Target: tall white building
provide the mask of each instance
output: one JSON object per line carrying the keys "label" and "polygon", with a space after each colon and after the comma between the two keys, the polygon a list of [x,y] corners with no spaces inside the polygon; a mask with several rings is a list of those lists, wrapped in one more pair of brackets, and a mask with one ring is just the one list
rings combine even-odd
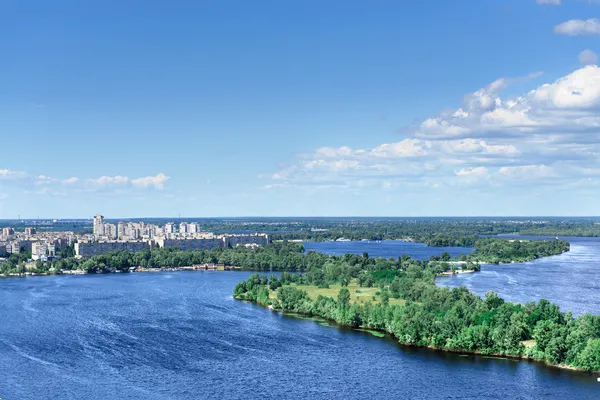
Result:
{"label": "tall white building", "polygon": [[125,238],[127,224],[123,222],[118,222],[118,239],[120,240]]}
{"label": "tall white building", "polygon": [[175,225],[172,223],[167,223],[164,227],[164,233],[166,234],[170,234],[175,233]]}
{"label": "tall white building", "polygon": [[104,218],[99,212],[95,217],[94,215],[93,224],[93,234],[98,237],[99,236],[103,236],[105,235],[104,226]]}
{"label": "tall white building", "polygon": [[180,233],[184,234],[189,232],[189,226],[187,222],[181,222],[179,226],[179,233]]}
{"label": "tall white building", "polygon": [[7,239],[12,237],[15,233],[14,229],[10,227],[7,227],[2,229],[2,233],[3,237]]}

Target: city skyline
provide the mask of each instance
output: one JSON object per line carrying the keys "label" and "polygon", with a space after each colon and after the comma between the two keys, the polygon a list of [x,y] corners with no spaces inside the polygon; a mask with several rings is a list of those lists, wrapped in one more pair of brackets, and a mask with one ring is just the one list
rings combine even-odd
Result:
{"label": "city skyline", "polygon": [[9,1],[0,5],[0,34],[8,39],[0,48],[4,60],[0,72],[5,78],[0,106],[0,128],[4,150],[0,162],[0,219],[31,219],[90,218],[98,208],[117,218],[354,216],[599,216],[595,203],[600,183],[600,69],[597,65],[600,4],[581,0],[501,0],[442,3],[431,0],[410,5],[387,1],[309,2],[293,5],[270,1],[247,3],[237,1],[167,4],[140,2],[89,4],[67,2]]}

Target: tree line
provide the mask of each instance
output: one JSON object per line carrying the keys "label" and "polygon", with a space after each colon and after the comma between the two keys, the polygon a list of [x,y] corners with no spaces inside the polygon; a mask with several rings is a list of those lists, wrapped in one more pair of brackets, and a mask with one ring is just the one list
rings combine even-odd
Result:
{"label": "tree line", "polygon": [[[434,283],[436,272],[431,266],[422,262],[411,260],[403,270],[383,271],[360,271],[360,285],[373,284],[380,286],[380,301],[363,304],[352,301],[349,289],[342,286],[336,298],[321,295],[313,300],[301,286],[315,283],[309,275],[287,274],[268,277],[256,274],[235,286],[234,293],[235,298],[256,302],[274,309],[323,317],[344,325],[384,331],[394,336],[400,342],[407,345],[422,346],[452,351],[492,355],[511,356],[542,361],[554,365],[565,365],[589,371],[600,371],[600,317],[587,314],[574,318],[572,314],[561,312],[558,306],[544,299],[523,305],[506,302],[494,292],[487,293],[484,300],[463,287],[451,289],[437,287]],[[389,298],[399,298],[407,300],[404,305],[389,305]],[[345,278],[339,276],[338,281],[344,282]]]}
{"label": "tree line", "polygon": [[[251,270],[272,271],[305,272],[314,275],[324,283],[333,280],[332,276],[337,276],[343,271],[346,276],[358,277],[358,272],[362,270],[388,270],[401,269],[409,256],[400,255],[396,258],[374,258],[365,253],[361,255],[348,254],[341,256],[327,255],[313,251],[305,253],[303,244],[284,241],[261,247],[216,248],[209,250],[185,251],[172,248],[156,248],[134,253],[123,251],[115,251],[86,258],[78,259],[74,257],[72,247],[61,250],[61,258],[50,262],[38,262],[30,270],[40,273],[57,272],[63,270],[81,270],[89,273],[116,270],[128,272],[131,267],[154,268],[173,268],[208,263],[216,263],[240,267]],[[560,253],[568,249],[568,242],[554,240],[542,241],[513,241],[506,239],[479,239],[472,254],[460,256],[460,260],[468,262],[461,266],[465,269],[477,270],[479,262],[506,262],[527,260]],[[24,264],[31,253],[10,256],[7,261],[0,265],[0,273],[24,272]],[[430,261],[434,262],[434,268],[441,273],[449,270],[454,267],[448,263],[453,259],[445,252],[440,256],[432,256]]]}

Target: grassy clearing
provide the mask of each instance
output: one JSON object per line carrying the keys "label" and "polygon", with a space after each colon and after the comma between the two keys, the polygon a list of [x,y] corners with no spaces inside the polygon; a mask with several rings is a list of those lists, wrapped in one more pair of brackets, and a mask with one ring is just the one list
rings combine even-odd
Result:
{"label": "grassy clearing", "polygon": [[[363,304],[370,301],[374,304],[379,302],[382,298],[375,293],[380,292],[380,288],[370,288],[360,287],[355,281],[348,285],[351,296],[351,301]],[[295,286],[299,289],[306,291],[311,299],[316,299],[319,295],[331,297],[337,299],[339,291],[342,287],[338,282],[328,288],[318,288],[317,286],[307,285],[309,286],[292,284],[291,286]],[[390,299],[389,302],[392,305],[401,305],[405,303],[405,300],[399,299]],[[270,298],[277,298],[276,292],[270,292]]]}
{"label": "grassy clearing", "polygon": [[527,348],[534,347],[536,345],[536,341],[532,339],[530,340],[521,341],[521,345],[522,344]]}

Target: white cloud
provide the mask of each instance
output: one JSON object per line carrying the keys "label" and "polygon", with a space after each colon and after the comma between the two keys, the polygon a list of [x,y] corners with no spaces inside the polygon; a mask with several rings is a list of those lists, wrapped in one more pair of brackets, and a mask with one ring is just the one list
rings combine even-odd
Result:
{"label": "white cloud", "polygon": [[76,177],[73,177],[62,180],[64,181],[61,182],[66,185],[70,185],[75,184],[80,181],[80,179]]}
{"label": "white cloud", "polygon": [[[583,130],[597,127],[599,115],[595,111],[595,107],[600,107],[600,68],[591,65],[582,68],[549,84],[544,84],[524,95],[511,99],[503,99],[488,85],[487,89],[482,89],[467,97],[466,106],[451,114],[446,113],[423,122],[416,133],[417,138],[430,139],[455,139],[459,138],[506,135],[517,136],[530,136],[534,134],[547,134],[557,131],[572,132],[572,128]],[[474,107],[472,99],[477,99]]]}
{"label": "white cloud", "polygon": [[480,180],[487,179],[489,171],[487,167],[474,167],[470,168],[464,168],[459,170],[454,173],[458,178],[459,183],[466,184],[473,184],[479,182]]}
{"label": "white cloud", "polygon": [[417,140],[418,139],[406,139],[400,142],[389,144],[383,144],[371,150],[368,154],[377,157],[415,157],[427,155],[430,143]]}
{"label": "white cloud", "polygon": [[38,186],[45,185],[50,185],[56,182],[56,179],[44,175],[40,175],[35,177],[34,178],[34,184]]}
{"label": "white cloud", "polygon": [[458,176],[479,176],[486,175],[488,171],[488,169],[484,167],[477,167],[473,168],[464,168],[454,173]]}
{"label": "white cloud", "polygon": [[592,50],[586,49],[581,52],[578,57],[579,62],[584,65],[593,65],[597,64],[598,59],[598,55],[594,52]]}
{"label": "white cloud", "polygon": [[150,176],[142,178],[133,179],[131,182],[134,187],[138,187],[145,188],[152,187],[156,189],[164,189],[164,184],[169,178],[164,173],[160,173],[155,176]]}
{"label": "white cloud", "polygon": [[160,173],[155,176],[150,176],[138,178],[130,178],[126,176],[103,176],[99,178],[89,179],[86,180],[86,185],[91,188],[145,188],[164,189],[164,184],[169,178],[164,173]]}
{"label": "white cloud", "polygon": [[548,178],[557,177],[558,175],[554,169],[545,165],[523,165],[525,166],[503,167],[499,169],[499,174],[509,177],[519,179],[526,179],[530,180]]}
{"label": "white cloud", "polygon": [[561,0],[536,0],[536,3],[539,5],[559,5],[561,4]]}
{"label": "white cloud", "polygon": [[554,27],[554,32],[557,34],[570,36],[587,35],[600,35],[600,20],[596,18],[591,18],[593,19],[581,20],[575,19],[564,22]]}
{"label": "white cloud", "polygon": [[520,152],[513,144],[499,145],[489,145],[486,141],[473,138],[466,138],[466,139],[446,141],[441,142],[441,148],[445,153],[454,154],[471,154],[476,153],[504,155],[511,155],[515,156],[520,154]]}
{"label": "white cloud", "polygon": [[28,177],[28,176],[25,172],[13,171],[6,169],[0,169],[0,180],[13,180],[24,179]]}
{"label": "white cloud", "polygon": [[311,153],[303,154],[294,162],[269,175],[271,182],[265,186],[269,188],[332,187],[355,189],[377,187],[391,190],[400,187],[431,188],[434,183],[447,187],[455,184],[468,185],[508,185],[539,180],[545,184],[574,182],[581,179],[600,180],[600,67],[588,65],[550,83],[544,84],[520,96],[502,99],[500,91],[513,82],[539,76],[539,72],[520,79],[502,78],[464,97],[464,103],[454,111],[442,113],[425,120],[412,135],[396,142],[380,144],[372,148],[353,149],[346,146],[321,148]]}
{"label": "white cloud", "polygon": [[4,181],[7,184],[27,189],[43,186],[45,189],[33,190],[29,190],[28,193],[46,195],[44,194],[57,193],[50,188],[61,186],[66,189],[75,190],[97,190],[128,189],[164,189],[165,183],[169,178],[161,172],[155,176],[149,176],[137,178],[130,178],[126,176],[102,176],[98,178],[94,178],[82,179],[77,177],[73,177],[62,179],[58,179],[44,175],[32,175],[25,172],[20,172],[3,169],[0,172],[0,181]]}
{"label": "white cloud", "polygon": [[124,176],[103,176],[99,178],[91,178],[86,181],[89,185],[96,186],[104,187],[117,186],[123,186],[129,183],[129,178]]}

